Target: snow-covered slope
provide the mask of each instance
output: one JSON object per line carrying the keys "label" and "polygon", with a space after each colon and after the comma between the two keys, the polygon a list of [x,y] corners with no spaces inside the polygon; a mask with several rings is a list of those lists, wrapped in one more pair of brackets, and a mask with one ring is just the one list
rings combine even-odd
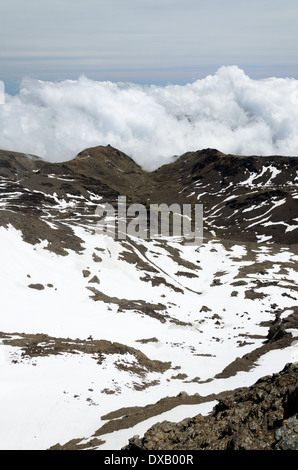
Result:
{"label": "snow-covered slope", "polygon": [[[0,362],[1,375],[0,400],[1,417],[0,444],[2,449],[46,449],[58,443],[70,448],[121,449],[132,435],[142,433],[160,419],[178,420],[199,413],[208,413],[224,391],[252,384],[261,376],[281,370],[286,363],[297,360],[297,322],[298,276],[297,269],[298,253],[296,244],[267,243],[212,235],[207,231],[202,246],[188,246],[174,239],[143,240],[131,237],[124,240],[115,240],[96,231],[96,206],[103,201],[113,202],[120,191],[119,185],[112,176],[110,187],[107,177],[100,179],[100,171],[79,167],[77,160],[73,166],[52,165],[20,155],[2,155],[0,234],[1,269]],[[156,201],[157,190],[150,174],[145,187],[141,180],[146,177],[136,168],[144,194],[153,188],[151,199]],[[288,320],[288,327],[281,337],[269,337],[270,328],[277,322]],[[126,161],[117,170],[129,174]],[[197,183],[195,195],[197,199],[204,193]],[[129,197],[136,198],[138,192],[130,190]]]}

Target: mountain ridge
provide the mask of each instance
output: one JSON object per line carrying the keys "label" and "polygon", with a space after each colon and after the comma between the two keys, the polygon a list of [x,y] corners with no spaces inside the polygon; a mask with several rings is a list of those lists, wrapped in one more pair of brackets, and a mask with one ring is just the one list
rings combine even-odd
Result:
{"label": "mountain ridge", "polygon": [[16,191],[23,187],[27,191],[38,191],[50,197],[55,193],[58,197],[69,198],[68,194],[82,194],[88,198],[88,191],[98,192],[106,201],[115,205],[118,195],[126,196],[128,201],[142,203],[148,208],[152,204],[191,204],[193,208],[196,203],[203,204],[204,210],[204,228],[206,232],[227,239],[254,241],[265,239],[280,243],[291,244],[296,243],[298,226],[298,157],[262,156],[242,156],[225,154],[215,149],[207,149],[183,154],[174,161],[150,172],[144,170],[124,153],[108,145],[95,147],[83,150],[71,161],[60,163],[45,162],[37,157],[0,150],[0,167],[2,177],[9,178]]}

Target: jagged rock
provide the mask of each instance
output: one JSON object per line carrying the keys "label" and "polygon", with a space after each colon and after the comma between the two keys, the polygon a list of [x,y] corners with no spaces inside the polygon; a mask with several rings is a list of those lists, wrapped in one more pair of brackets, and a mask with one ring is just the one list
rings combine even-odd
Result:
{"label": "jagged rock", "polygon": [[198,415],[193,418],[188,418],[178,423],[171,423],[166,421],[156,424],[145,433],[144,437],[134,436],[123,450],[133,451],[138,450],[287,450],[298,450],[298,363],[286,365],[280,373],[264,377],[257,381],[253,386],[241,389],[219,401],[209,416]]}
{"label": "jagged rock", "polygon": [[275,438],[278,442],[276,445],[276,449],[285,450],[298,450],[298,416],[294,416],[284,421],[283,426],[278,429],[275,433]]}

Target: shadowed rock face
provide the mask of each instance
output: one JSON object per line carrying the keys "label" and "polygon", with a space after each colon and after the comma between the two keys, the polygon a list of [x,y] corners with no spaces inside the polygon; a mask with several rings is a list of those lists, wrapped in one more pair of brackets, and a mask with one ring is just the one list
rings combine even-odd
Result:
{"label": "shadowed rock face", "polygon": [[240,389],[236,392],[219,401],[212,413],[208,416],[197,415],[193,418],[184,420],[179,423],[172,423],[165,421],[157,424],[150,428],[141,439],[137,436],[130,439],[129,443],[123,450],[135,451],[140,450],[275,450],[298,450],[298,364],[287,364],[280,373],[265,377],[257,381],[252,387]]}
{"label": "shadowed rock face", "polygon": [[[71,161],[63,163],[48,163],[36,157],[9,151],[0,151],[0,174],[1,178],[0,193],[3,209],[0,223],[7,223],[6,210],[10,211],[12,224],[19,228],[22,224],[25,237],[30,241],[31,237],[24,225],[16,220],[25,212],[30,218],[45,215],[45,207],[61,220],[61,214],[55,211],[61,198],[70,206],[64,212],[65,217],[71,213],[70,209],[76,201],[78,219],[87,210],[92,216],[99,201],[115,204],[118,195],[127,196],[128,202],[132,201],[144,204],[148,207],[152,203],[203,204],[205,234],[215,234],[221,238],[234,240],[255,241],[262,237],[278,243],[292,244],[297,242],[298,224],[297,216],[298,210],[298,157],[271,157],[226,155],[214,149],[207,149],[195,152],[189,152],[176,159],[173,163],[166,165],[151,173],[146,172],[128,156],[111,146],[99,146],[82,151]],[[41,239],[45,238],[40,225]],[[62,238],[67,238],[68,234],[62,233]],[[78,197],[83,197],[79,206]]]}

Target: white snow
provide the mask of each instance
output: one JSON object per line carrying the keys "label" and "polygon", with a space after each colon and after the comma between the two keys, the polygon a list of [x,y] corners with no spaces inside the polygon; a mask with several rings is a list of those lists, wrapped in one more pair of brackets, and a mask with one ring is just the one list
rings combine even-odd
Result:
{"label": "white snow", "polygon": [[[24,358],[19,348],[0,343],[0,445],[2,449],[42,449],[79,437],[88,439],[104,422],[100,416],[126,406],[144,406],[167,396],[175,396],[183,391],[204,396],[240,386],[250,385],[263,375],[278,371],[297,354],[297,341],[291,347],[263,355],[251,372],[239,372],[228,379],[213,379],[214,375],[220,372],[234,360],[262,345],[268,329],[260,323],[273,319],[275,314],[269,307],[273,302],[290,313],[295,301],[282,295],[284,285],[297,285],[298,275],[295,268],[298,258],[288,249],[273,253],[268,246],[260,246],[254,254],[255,260],[272,262],[272,270],[267,269],[266,277],[280,280],[280,290],[273,286],[260,289],[268,297],[252,300],[245,297],[245,291],[255,286],[254,279],[263,279],[261,275],[246,276],[247,285],[233,286],[233,282],[243,280],[241,269],[255,261],[246,259],[247,249],[241,243],[228,249],[216,238],[198,248],[168,242],[168,248],[158,240],[148,241],[134,240],[134,252],[143,262],[157,270],[157,275],[167,282],[156,286],[141,279],[146,272],[120,258],[127,247],[103,235],[93,235],[82,227],[73,227],[75,234],[84,240],[85,250],[83,254],[68,251],[68,256],[59,256],[45,249],[47,241],[34,246],[23,241],[21,233],[11,227],[0,227],[1,291],[1,308],[0,331],[13,336],[40,333],[55,337],[86,340],[89,336],[123,344],[140,350],[151,359],[171,363],[171,367],[163,373],[146,371],[143,377],[116,367],[117,362],[132,364],[136,359],[131,355],[106,355],[101,365],[87,353],[53,355],[48,357]],[[210,412],[214,404],[182,406],[130,428],[107,435],[105,448],[121,448],[133,434],[143,434],[148,427],[162,419],[178,420],[201,412]],[[157,312],[188,324],[180,325],[168,320],[164,323],[135,309],[118,311],[118,305],[112,302],[94,301],[88,286],[92,286],[109,297],[166,305],[166,309]],[[173,248],[179,248],[179,255],[185,262],[192,263],[192,268],[187,268],[171,255]],[[287,275],[276,275],[282,262],[293,263]],[[38,283],[43,284],[44,290],[38,291],[27,286]],[[157,342],[142,343],[137,340],[157,337]],[[88,283],[96,274],[101,284]],[[144,383],[149,386],[141,391],[134,388]],[[82,270],[89,270],[91,276],[84,278]],[[101,257],[101,262],[94,260],[93,253]],[[186,374],[184,379],[174,378],[179,374]],[[295,297],[295,291],[289,290],[290,295]],[[296,331],[291,331],[294,339],[297,335]],[[153,271],[148,271],[149,276],[154,277]],[[230,295],[236,289],[237,297]],[[187,273],[198,276],[188,278]],[[220,281],[214,285],[214,278]]]}

